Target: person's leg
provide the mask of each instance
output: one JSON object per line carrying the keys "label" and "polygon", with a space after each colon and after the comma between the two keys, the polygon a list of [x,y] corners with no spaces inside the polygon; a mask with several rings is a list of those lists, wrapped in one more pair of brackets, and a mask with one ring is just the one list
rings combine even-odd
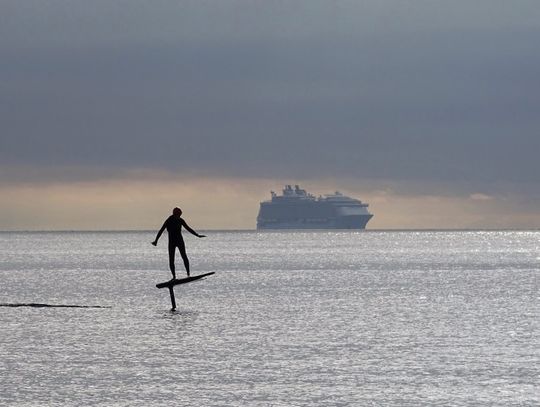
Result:
{"label": "person's leg", "polygon": [[183,260],[184,264],[187,274],[188,278],[190,275],[190,269],[189,260],[186,253],[184,241],[183,243],[183,239],[182,241],[178,242],[178,247],[180,251],[181,256]]}
{"label": "person's leg", "polygon": [[173,279],[176,278],[175,273],[175,254],[176,246],[173,244],[169,243],[168,247],[169,259],[169,264],[170,270],[173,276]]}

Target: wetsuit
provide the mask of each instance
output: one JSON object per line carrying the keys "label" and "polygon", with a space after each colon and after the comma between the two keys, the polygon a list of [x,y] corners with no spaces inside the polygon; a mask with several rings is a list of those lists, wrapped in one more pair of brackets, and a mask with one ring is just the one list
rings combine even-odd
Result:
{"label": "wetsuit", "polygon": [[190,274],[190,268],[181,231],[182,227],[186,228],[191,233],[196,236],[199,236],[194,230],[190,228],[182,218],[171,215],[164,223],[158,233],[155,241],[157,242],[164,230],[167,229],[169,242],[168,241],[169,262],[169,266],[174,278],[176,278],[175,273],[175,253],[177,247],[179,249],[188,277]]}

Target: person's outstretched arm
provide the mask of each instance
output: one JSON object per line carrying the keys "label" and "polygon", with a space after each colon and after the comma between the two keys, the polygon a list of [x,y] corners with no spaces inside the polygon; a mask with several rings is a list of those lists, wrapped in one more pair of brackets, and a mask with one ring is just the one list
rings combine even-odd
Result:
{"label": "person's outstretched arm", "polygon": [[163,225],[157,234],[157,235],[155,239],[152,243],[154,246],[157,246],[157,243],[160,237],[164,231],[166,227],[167,221],[165,221]]}
{"label": "person's outstretched arm", "polygon": [[187,230],[192,234],[200,238],[205,237],[207,236],[199,234],[196,232],[191,228],[189,226],[185,221],[186,220],[182,220],[182,224],[185,228]]}

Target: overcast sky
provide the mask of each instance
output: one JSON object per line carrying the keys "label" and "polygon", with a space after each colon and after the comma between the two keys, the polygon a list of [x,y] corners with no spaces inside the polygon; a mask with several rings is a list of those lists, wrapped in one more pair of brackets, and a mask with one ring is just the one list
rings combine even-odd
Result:
{"label": "overcast sky", "polygon": [[[159,215],[149,219],[140,215],[153,205],[144,190],[151,188],[152,196],[160,196],[159,211],[177,203],[198,208],[195,219],[206,227],[254,227],[258,201],[267,198],[267,190],[288,182],[301,182],[317,192],[338,187],[371,203],[376,227],[540,227],[540,51],[540,4],[536,1],[260,1],[88,1],[4,0],[0,2],[0,211],[0,230],[84,227],[136,228],[151,225]],[[94,200],[78,202],[67,222],[52,209],[90,189]],[[115,203],[140,220],[130,225],[128,217],[118,224]],[[200,203],[212,200],[208,185],[222,185],[218,200],[202,209]],[[58,200],[41,199],[38,207],[28,201],[55,192]],[[117,196],[121,187],[131,191],[121,199]],[[93,224],[75,221],[85,215]],[[438,219],[437,208],[446,208]],[[450,211],[456,222],[447,220]],[[39,223],[34,212],[41,211]]]}

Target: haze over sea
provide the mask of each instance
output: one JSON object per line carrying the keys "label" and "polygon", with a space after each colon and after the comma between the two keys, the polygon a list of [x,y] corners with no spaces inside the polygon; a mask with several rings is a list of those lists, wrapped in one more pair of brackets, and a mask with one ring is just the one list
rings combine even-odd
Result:
{"label": "haze over sea", "polygon": [[[539,383],[540,365],[539,293],[540,231],[413,231],[207,232],[207,239],[185,238],[194,274],[216,272],[205,280],[175,287],[178,310],[171,313],[168,291],[155,289],[155,284],[169,279],[165,240],[156,248],[150,245],[154,232],[0,232],[0,323],[0,405],[13,406],[116,406],[190,405],[195,406],[364,406],[481,405],[485,406],[540,405]],[[29,303],[99,306],[108,308],[8,307],[4,305]]]}

